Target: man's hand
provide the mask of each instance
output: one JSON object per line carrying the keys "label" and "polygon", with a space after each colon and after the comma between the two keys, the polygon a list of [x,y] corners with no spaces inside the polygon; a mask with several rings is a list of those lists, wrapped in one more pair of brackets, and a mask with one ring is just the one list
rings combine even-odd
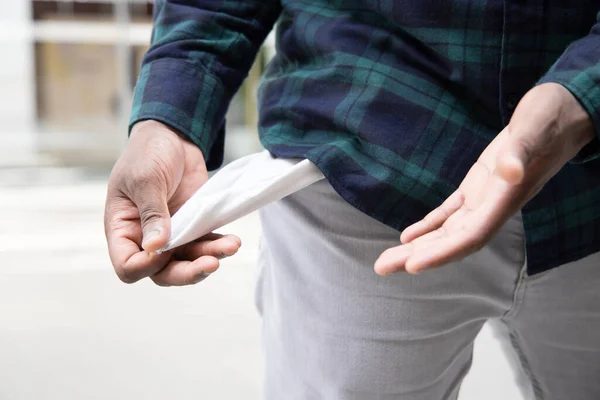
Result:
{"label": "man's hand", "polygon": [[407,228],[401,235],[402,245],[386,250],[375,263],[375,271],[382,275],[404,270],[413,273],[462,259],[483,247],[508,219],[517,212],[571,159],[588,143],[594,138],[594,130],[590,117],[570,92],[560,84],[548,83],[539,86],[529,91],[520,102],[509,124],[485,150],[470,170],[457,191],[440,206],[422,220]]}
{"label": "man's hand", "polygon": [[170,236],[170,216],[182,206],[208,178],[202,152],[193,144],[185,140],[166,126],[156,121],[143,121],[134,126],[127,148],[113,169],[108,186],[105,214],[105,230],[111,261],[120,279],[128,284],[149,276],[156,284],[163,286],[178,286],[198,283],[219,267],[219,258],[235,254],[241,245],[240,239],[230,235],[224,236],[212,234],[174,250],[159,255],[154,252],[166,244]]}

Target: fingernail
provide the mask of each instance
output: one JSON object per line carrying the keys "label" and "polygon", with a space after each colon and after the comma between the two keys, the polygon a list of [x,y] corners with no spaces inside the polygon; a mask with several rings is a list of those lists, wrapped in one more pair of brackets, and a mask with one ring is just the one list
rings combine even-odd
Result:
{"label": "fingernail", "polygon": [[160,235],[160,231],[155,229],[156,230],[152,230],[147,233],[144,233],[143,237],[143,241],[142,245],[149,243],[147,242],[159,236]]}
{"label": "fingernail", "polygon": [[196,278],[192,283],[195,284],[200,283],[211,275],[212,274],[204,271],[202,271]]}

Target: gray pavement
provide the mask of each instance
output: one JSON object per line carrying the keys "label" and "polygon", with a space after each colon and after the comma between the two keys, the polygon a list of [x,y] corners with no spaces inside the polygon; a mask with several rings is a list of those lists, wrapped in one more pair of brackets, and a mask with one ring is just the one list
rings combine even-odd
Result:
{"label": "gray pavement", "polygon": [[[244,243],[238,255],[225,261],[221,271],[195,288],[157,288],[148,281],[129,286],[120,283],[114,275],[105,248],[102,223],[105,182],[97,182],[55,185],[0,187],[0,400],[163,399],[259,400],[261,391],[262,369],[260,351],[260,322],[253,308],[253,286],[259,229],[256,214],[247,217],[222,230],[240,235]],[[512,374],[494,338],[486,327],[476,342],[474,365],[462,389],[461,400],[520,400]]]}

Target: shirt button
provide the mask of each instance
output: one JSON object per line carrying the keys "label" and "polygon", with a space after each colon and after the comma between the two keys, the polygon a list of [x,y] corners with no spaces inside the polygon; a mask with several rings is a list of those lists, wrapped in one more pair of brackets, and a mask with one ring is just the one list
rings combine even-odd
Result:
{"label": "shirt button", "polygon": [[520,99],[519,98],[516,94],[509,94],[506,99],[506,103],[505,104],[506,108],[510,111],[512,111],[516,108],[518,104]]}

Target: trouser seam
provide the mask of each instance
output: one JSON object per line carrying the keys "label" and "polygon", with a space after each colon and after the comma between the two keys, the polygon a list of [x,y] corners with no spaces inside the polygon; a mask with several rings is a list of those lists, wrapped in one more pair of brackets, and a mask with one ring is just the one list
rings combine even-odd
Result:
{"label": "trouser seam", "polygon": [[456,396],[449,400],[455,400],[459,398],[461,389],[462,389],[462,385],[466,376],[467,376],[471,369],[473,360],[474,346],[474,342],[471,342],[470,346],[469,344],[470,350],[470,355],[469,360],[467,364],[461,373],[458,379],[458,389],[456,392]]}
{"label": "trouser seam", "polygon": [[526,284],[527,272],[527,245],[525,235],[523,232],[522,249],[522,253],[523,257],[516,262],[520,262],[520,267],[518,277],[515,283],[512,299],[511,305],[507,311],[503,314],[501,318],[514,317],[518,312],[523,301],[524,293],[524,285]]}
{"label": "trouser seam", "polygon": [[536,400],[545,400],[545,396],[540,383],[532,368],[520,342],[519,336],[517,331],[511,328],[507,321],[501,318],[501,323],[505,324],[507,328],[511,345],[517,354],[520,364],[524,371],[532,386],[534,395]]}
{"label": "trouser seam", "polygon": [[525,289],[527,273],[527,262],[524,262],[520,270],[519,276],[518,276],[513,293],[512,303],[509,309],[503,314],[501,318],[515,317],[519,311],[520,307],[524,300],[525,294]]}

